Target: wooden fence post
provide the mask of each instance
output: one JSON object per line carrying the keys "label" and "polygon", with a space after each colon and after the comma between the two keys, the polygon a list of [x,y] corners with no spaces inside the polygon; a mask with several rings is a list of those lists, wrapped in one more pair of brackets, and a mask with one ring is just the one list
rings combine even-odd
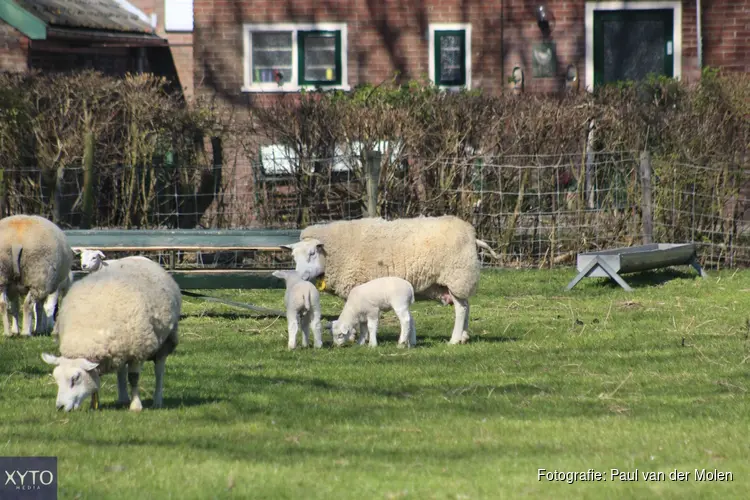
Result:
{"label": "wooden fence post", "polygon": [[651,159],[648,151],[643,151],[640,156],[640,172],[642,192],[642,197],[641,201],[642,209],[642,232],[643,244],[648,244],[652,243],[653,237],[653,213],[651,176],[652,172]]}
{"label": "wooden fence post", "polygon": [[5,169],[0,167],[0,218],[5,217],[7,206],[7,194],[5,174]]}
{"label": "wooden fence post", "polygon": [[365,169],[366,179],[367,205],[367,217],[377,217],[378,199],[378,189],[382,154],[378,151],[372,150],[374,151],[368,151]]}
{"label": "wooden fence post", "polygon": [[90,229],[93,220],[94,202],[94,182],[95,184],[93,163],[94,161],[94,136],[92,130],[87,130],[84,137],[84,143],[83,166],[84,171],[83,180],[82,207],[82,217],[80,225],[81,229]]}

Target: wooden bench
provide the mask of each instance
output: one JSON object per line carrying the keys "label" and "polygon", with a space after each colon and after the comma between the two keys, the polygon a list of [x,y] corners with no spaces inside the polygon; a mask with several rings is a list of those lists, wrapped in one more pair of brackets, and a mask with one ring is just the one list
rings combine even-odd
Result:
{"label": "wooden bench", "polygon": [[[275,289],[284,287],[283,281],[271,276],[272,269],[197,269],[175,270],[176,252],[191,252],[260,251],[282,251],[281,245],[293,243],[299,240],[300,230],[294,230],[118,230],[105,230],[70,230],[64,231],[72,248],[85,248],[99,250],[105,253],[110,252],[163,252],[169,255],[168,270],[183,290],[198,289]],[[77,280],[87,274],[78,270],[74,274]]]}

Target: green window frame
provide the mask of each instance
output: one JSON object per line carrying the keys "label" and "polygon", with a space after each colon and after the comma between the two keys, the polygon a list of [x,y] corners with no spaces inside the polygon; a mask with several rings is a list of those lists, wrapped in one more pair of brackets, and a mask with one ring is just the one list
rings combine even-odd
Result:
{"label": "green window frame", "polygon": [[[298,58],[298,80],[300,86],[306,85],[323,86],[337,86],[342,84],[342,54],[341,31],[337,30],[331,31],[313,30],[315,31],[297,31]],[[305,70],[306,46],[311,46],[307,39],[313,37],[329,37],[334,38],[335,65],[332,72],[332,79],[309,79],[305,78]]]}
{"label": "green window frame", "polygon": [[[439,86],[454,87],[465,86],[467,81],[466,52],[466,30],[435,30],[434,35],[434,69],[435,73],[434,78],[435,85]],[[442,73],[441,42],[444,37],[460,37],[460,53],[459,57],[460,71],[460,77],[457,79],[449,80],[441,78]]]}
{"label": "green window frame", "polygon": [[[593,38],[594,78],[594,88],[610,82],[604,82],[604,24],[608,21],[620,21],[626,24],[647,21],[660,21],[664,24],[665,40],[663,48],[664,63],[662,74],[670,78],[674,76],[674,9],[630,9],[626,10],[594,10]],[[671,54],[666,48],[669,44],[672,48]]]}

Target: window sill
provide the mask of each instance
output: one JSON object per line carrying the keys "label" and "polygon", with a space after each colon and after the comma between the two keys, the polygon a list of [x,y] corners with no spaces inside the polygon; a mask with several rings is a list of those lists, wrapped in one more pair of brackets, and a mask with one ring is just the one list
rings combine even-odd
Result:
{"label": "window sill", "polygon": [[280,87],[276,85],[272,85],[268,86],[243,86],[240,90],[244,93],[296,93],[303,90],[308,91],[314,91],[319,88],[323,90],[339,90],[348,91],[352,88],[348,85],[341,85],[320,87],[312,86],[288,86]]}

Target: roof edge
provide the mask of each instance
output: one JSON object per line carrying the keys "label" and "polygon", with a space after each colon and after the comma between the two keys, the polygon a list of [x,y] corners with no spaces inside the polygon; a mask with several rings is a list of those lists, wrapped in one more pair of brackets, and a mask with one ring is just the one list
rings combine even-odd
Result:
{"label": "roof edge", "polygon": [[31,40],[45,40],[47,37],[47,26],[43,21],[27,11],[11,0],[0,1],[0,19],[19,31]]}

